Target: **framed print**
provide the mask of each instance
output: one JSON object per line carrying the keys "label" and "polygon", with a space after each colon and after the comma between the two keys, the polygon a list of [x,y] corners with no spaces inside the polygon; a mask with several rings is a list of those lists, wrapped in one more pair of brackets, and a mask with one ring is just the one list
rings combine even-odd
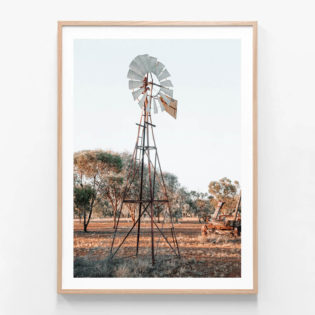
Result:
{"label": "framed print", "polygon": [[117,294],[257,294],[257,138],[256,134],[257,80],[257,22],[89,22],[61,21],[58,26],[58,293]]}

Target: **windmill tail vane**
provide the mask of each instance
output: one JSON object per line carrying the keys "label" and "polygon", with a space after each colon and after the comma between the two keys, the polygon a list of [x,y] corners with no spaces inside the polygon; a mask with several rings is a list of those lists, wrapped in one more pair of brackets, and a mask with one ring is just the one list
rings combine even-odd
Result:
{"label": "windmill tail vane", "polygon": [[[136,142],[128,172],[120,206],[117,215],[117,220],[114,231],[110,251],[112,259],[126,243],[126,240],[132,235],[136,235],[136,249],[134,255],[136,256],[140,255],[142,250],[140,245],[142,233],[145,229],[145,216],[149,217],[149,226],[151,242],[151,248],[152,264],[154,264],[158,252],[160,241],[164,242],[171,253],[180,258],[180,252],[176,236],[174,225],[170,199],[169,199],[154,135],[154,128],[156,127],[152,122],[152,111],[157,115],[159,106],[161,111],[166,112],[171,116],[176,119],[177,115],[177,100],[173,99],[173,87],[172,82],[168,79],[170,75],[165,66],[154,57],[145,54],[135,57],[130,64],[127,76],[129,80],[129,88],[132,92],[133,99],[137,102],[141,110],[140,120],[137,124],[138,128]],[[120,228],[120,220],[123,207],[132,205],[138,208],[137,217],[129,229]],[[164,217],[168,216],[169,222],[165,228],[164,224],[157,223],[154,216],[156,208],[163,206],[165,215]]]}

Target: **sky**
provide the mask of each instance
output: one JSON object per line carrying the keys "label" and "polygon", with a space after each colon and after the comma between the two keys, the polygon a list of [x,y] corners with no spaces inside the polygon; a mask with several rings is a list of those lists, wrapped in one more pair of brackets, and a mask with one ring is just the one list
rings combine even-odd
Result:
{"label": "sky", "polygon": [[224,177],[240,181],[241,173],[241,41],[236,39],[75,39],[74,47],[74,151],[93,149],[111,150],[116,152],[133,151],[137,134],[137,125],[142,111],[134,100],[128,87],[127,74],[130,62],[139,54],[148,54],[155,57],[164,64],[171,75],[170,79],[174,86],[174,98],[178,100],[178,108],[176,120],[165,112],[152,115],[153,123],[157,126],[154,130],[157,147],[163,171],[170,172],[178,176],[179,182],[188,189],[207,193],[209,182]]}

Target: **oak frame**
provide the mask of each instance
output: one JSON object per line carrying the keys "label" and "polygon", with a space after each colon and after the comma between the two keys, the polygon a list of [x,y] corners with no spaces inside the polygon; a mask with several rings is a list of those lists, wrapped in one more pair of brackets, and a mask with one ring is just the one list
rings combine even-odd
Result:
{"label": "oak frame", "polygon": [[[57,293],[60,294],[161,294],[189,294],[193,295],[222,294],[227,294],[231,295],[238,294],[258,294],[258,255],[257,206],[258,202],[257,189],[258,180],[257,175],[257,21],[155,21],[58,21],[58,48],[57,52],[58,56],[58,133],[57,137],[58,141],[58,154],[57,159],[58,167],[57,180],[58,208],[57,231]],[[253,31],[253,98],[252,102],[253,106],[253,115],[252,119],[253,123],[253,289],[161,289],[157,290],[153,289],[63,289],[62,286],[62,28],[67,26],[132,26],[136,27],[147,26],[173,26],[192,27],[205,26],[214,27],[219,26],[252,27]]]}

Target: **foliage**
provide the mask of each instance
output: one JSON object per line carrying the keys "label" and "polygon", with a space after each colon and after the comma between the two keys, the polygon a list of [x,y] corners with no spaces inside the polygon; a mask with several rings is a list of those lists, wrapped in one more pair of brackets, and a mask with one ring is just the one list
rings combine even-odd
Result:
{"label": "foliage", "polygon": [[225,177],[223,178],[222,178],[218,181],[211,181],[209,185],[209,193],[215,196],[215,198],[219,200],[220,201],[224,201],[225,198],[234,198],[235,196],[238,192],[239,187],[239,183],[238,181],[234,181],[234,183],[229,179]]}
{"label": "foliage", "polygon": [[74,207],[75,213],[79,216],[81,221],[82,214],[84,213],[84,209],[88,208],[90,203],[91,199],[95,197],[95,192],[90,185],[86,185],[85,188],[82,184],[82,186],[74,186]]}
{"label": "foliage", "polygon": [[200,193],[195,191],[191,191],[189,197],[188,203],[190,212],[191,213],[195,216],[198,216],[198,218],[203,220],[207,222],[210,216],[214,211],[214,206],[212,202],[213,196],[210,196],[206,193]]}
{"label": "foliage", "polygon": [[[114,154],[110,152],[106,152],[99,150],[92,151],[88,150],[86,151],[81,151],[74,154],[74,198],[77,198],[82,201],[81,207],[83,212],[84,220],[83,226],[85,231],[87,231],[87,227],[90,221],[94,208],[98,208],[101,204],[106,205],[105,197],[110,194],[109,190],[114,186],[113,183],[118,181],[120,186],[122,183],[121,179],[116,180],[115,176],[121,172],[123,164],[121,158],[118,154]],[[82,190],[78,196],[80,190],[88,187],[94,193],[89,195],[84,195]],[[111,205],[115,217],[117,209],[115,202]]]}
{"label": "foliage", "polygon": [[118,155],[114,155],[110,153],[100,151],[96,153],[96,158],[97,160],[102,162],[110,168],[114,170],[118,173],[121,172],[121,171],[123,167],[123,162],[120,156]]}
{"label": "foliage", "polygon": [[224,205],[222,209],[222,213],[227,213],[228,211],[232,211],[235,207],[238,199],[238,195],[240,191],[240,186],[238,181],[233,182],[229,179],[225,177],[223,178],[222,178],[218,181],[211,181],[208,188],[209,188],[209,193],[213,195],[215,199],[215,203],[220,202],[218,201],[224,202]]}
{"label": "foliage", "polygon": [[[101,217],[108,216],[113,217],[113,224],[115,226],[122,199],[138,200],[140,193],[140,174],[141,170],[139,161],[133,162],[132,156],[126,152],[119,154],[110,151],[94,150],[87,150],[78,152],[74,154],[74,214],[84,217],[83,227],[86,232],[92,214]],[[232,182],[231,180],[225,177],[217,181],[211,181],[208,188],[208,193],[203,193],[194,191],[190,191],[181,185],[177,176],[168,172],[163,172],[164,184],[159,176],[152,178],[152,167],[151,170],[151,186],[148,180],[143,180],[143,186],[142,197],[147,200],[151,199],[151,190],[154,182],[154,198],[158,200],[163,200],[168,199],[170,202],[171,213],[177,222],[178,218],[198,216],[200,220],[207,220],[214,211],[216,206],[219,201],[224,201],[223,214],[226,209],[234,209],[238,196],[240,187],[237,181]],[[154,215],[159,223],[163,219],[169,219],[168,205],[162,202],[154,204]],[[138,216],[139,203],[124,203],[121,216],[130,216],[134,223]],[[148,179],[150,173],[148,165],[144,165],[143,172],[144,178]],[[126,191],[127,177],[129,185]]]}
{"label": "foliage", "polygon": [[92,187],[88,185],[84,187],[74,187],[74,201],[75,205],[79,208],[83,208],[88,206],[90,202],[91,198],[95,197],[95,192],[92,188]]}

